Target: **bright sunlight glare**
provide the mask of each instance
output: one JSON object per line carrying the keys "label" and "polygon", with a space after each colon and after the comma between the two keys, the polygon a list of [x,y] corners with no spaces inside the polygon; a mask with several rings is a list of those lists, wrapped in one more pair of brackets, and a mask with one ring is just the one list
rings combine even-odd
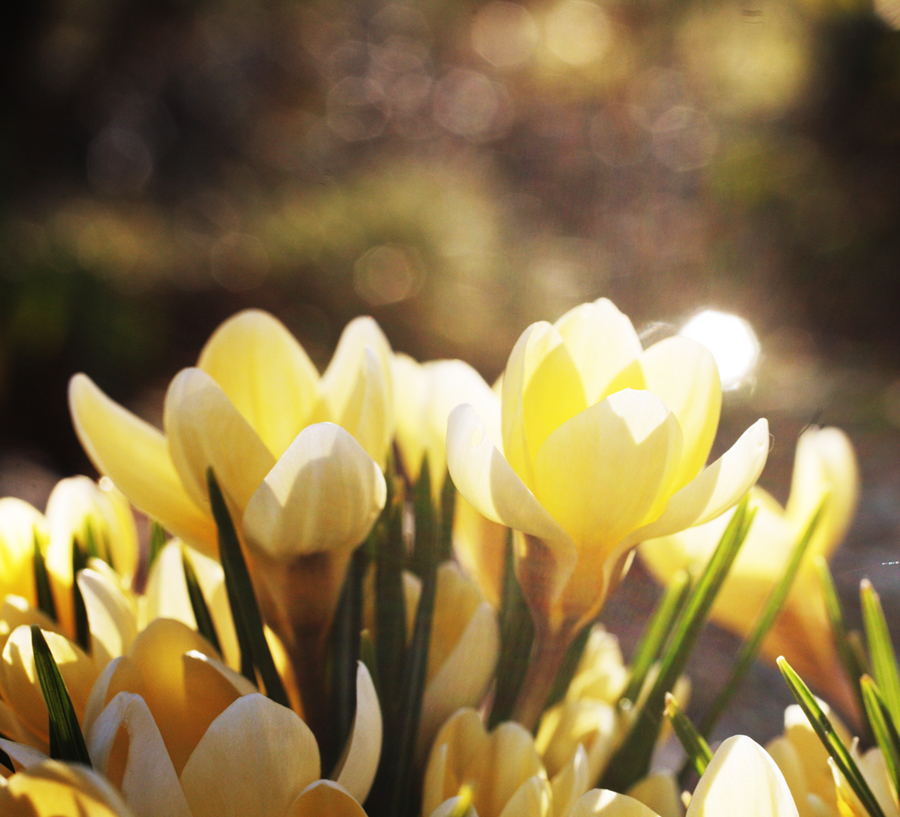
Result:
{"label": "bright sunlight glare", "polygon": [[759,356],[760,346],[756,335],[749,323],[739,316],[712,310],[705,310],[692,318],[682,329],[679,334],[702,343],[712,352],[719,369],[723,389],[728,390],[736,389],[746,381],[752,372]]}

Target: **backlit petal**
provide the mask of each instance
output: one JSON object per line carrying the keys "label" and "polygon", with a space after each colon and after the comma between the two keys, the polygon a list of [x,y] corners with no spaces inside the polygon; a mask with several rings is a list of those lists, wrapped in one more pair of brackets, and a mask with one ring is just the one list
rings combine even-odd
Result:
{"label": "backlit petal", "polygon": [[368,669],[360,662],[357,670],[356,687],[357,695],[354,722],[345,752],[344,757],[335,771],[337,775],[336,782],[341,786],[360,803],[365,801],[375,777],[380,757],[382,742],[382,719],[377,694]]}
{"label": "backlit petal", "polygon": [[[569,817],[659,817],[656,813],[639,801],[628,796],[607,790],[593,789],[582,796],[576,803]],[[719,817],[723,817],[729,812],[724,812]]]}
{"label": "backlit petal", "polygon": [[220,325],[207,342],[199,358],[198,367],[207,372],[222,389],[234,406],[257,433],[272,455],[277,458],[307,423],[317,400],[318,372],[302,347],[284,325],[270,314],[256,309],[249,309],[236,314]]}
{"label": "backlit petal", "polygon": [[285,817],[338,817],[367,817],[361,805],[346,791],[337,784],[328,780],[319,780],[309,785],[290,806]]}
{"label": "backlit petal", "polygon": [[137,508],[158,521],[169,531],[207,552],[217,552],[216,535],[212,520],[188,495],[175,468],[164,435],[159,431],[107,397],[85,374],[73,376],[69,386],[69,404],[76,432],[85,450],[99,471],[107,475]]}
{"label": "backlit petal", "polygon": [[109,661],[128,650],[137,633],[137,624],[134,614],[123,592],[104,575],[92,569],[83,569],[78,576],[78,586],[81,591],[87,613],[90,632],[92,653],[99,670],[103,669]]}

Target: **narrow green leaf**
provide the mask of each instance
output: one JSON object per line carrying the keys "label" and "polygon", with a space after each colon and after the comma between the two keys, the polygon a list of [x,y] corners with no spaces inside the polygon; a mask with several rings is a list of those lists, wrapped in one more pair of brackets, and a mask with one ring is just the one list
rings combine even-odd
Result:
{"label": "narrow green leaf", "polygon": [[666,589],[651,619],[647,625],[634,651],[629,681],[620,698],[635,704],[644,685],[648,671],[658,656],[689,596],[691,587],[690,574],[685,570],[679,570],[673,577]]}
{"label": "narrow green leaf", "polygon": [[872,817],[884,817],[883,812],[869,786],[850,753],[835,731],[830,721],[806,685],[783,657],[778,657],[777,663],[792,693],[831,757],[863,805]]}
{"label": "narrow green leaf", "polygon": [[217,526],[221,561],[225,578],[226,590],[241,650],[242,674],[256,684],[253,666],[258,671],[268,697],[288,708],[290,704],[267,643],[262,619],[239,540],[223,496],[212,469],[207,469],[207,480],[212,512]]}
{"label": "narrow green leaf", "polygon": [[500,647],[497,666],[503,670],[497,673],[495,693],[488,723],[490,729],[510,718],[528,667],[534,638],[534,628],[532,616],[514,571],[513,540],[514,533],[510,530],[507,537],[504,579],[500,613]]}
{"label": "narrow green leaf", "polygon": [[870,676],[864,675],[861,679],[861,686],[867,714],[877,744],[881,750],[888,773],[888,777],[892,787],[895,799],[900,791],[900,736],[879,689],[876,684]]}
{"label": "narrow green leaf", "polygon": [[860,712],[865,713],[865,706],[859,679],[868,672],[867,662],[864,657],[864,651],[860,651],[861,643],[857,635],[855,644],[845,625],[845,619],[838,595],[826,559],[822,556],[815,556],[814,565],[819,575],[820,585],[823,591],[826,606],[836,650],[847,678],[851,684]]}
{"label": "narrow green leaf", "polygon": [[165,545],[166,541],[166,532],[156,520],[150,520],[149,551],[149,562],[148,567],[152,567],[158,555]]}
{"label": "narrow green leaf", "polygon": [[77,579],[79,572],[87,567],[87,556],[78,543],[77,539],[73,538],[72,545],[72,590],[76,643],[87,653],[91,653],[91,645],[89,625],[85,603]]}
{"label": "narrow green leaf", "polygon": [[369,671],[370,675],[375,683],[377,692],[380,700],[382,700],[380,691],[375,681],[378,677],[378,672],[375,643],[369,630],[364,628],[360,635],[360,659]]}
{"label": "narrow green leaf", "polygon": [[49,714],[50,755],[53,759],[84,764],[90,767],[91,763],[73,705],[50,649],[42,632],[38,625],[31,625],[32,643],[36,672]]}
{"label": "narrow green leaf", "polygon": [[97,538],[93,527],[88,520],[84,526],[84,545],[87,559],[96,558],[102,558],[98,549]]}
{"label": "narrow green leaf", "polygon": [[827,495],[822,500],[804,529],[793,550],[789,561],[778,583],[770,593],[751,633],[743,643],[739,653],[735,660],[730,678],[717,697],[701,722],[699,729],[702,734],[708,737],[745,679],[759,653],[762,643],[775,621],[793,584],[811,540],[821,520],[827,501]]}
{"label": "narrow green leaf", "polygon": [[664,713],[671,722],[675,732],[687,755],[688,761],[701,777],[712,758],[712,752],[706,741],[681,708],[673,695],[667,693],[665,697],[665,708]]}
{"label": "narrow green leaf", "polygon": [[54,621],[58,622],[58,615],[46,565],[40,545],[39,536],[35,530],[33,542],[33,566],[36,591],[36,597],[38,608]]}
{"label": "narrow green leaf", "polygon": [[191,561],[186,549],[182,547],[181,552],[184,575],[191,605],[198,631],[217,651],[221,655],[222,651],[215,626]]}
{"label": "narrow green leaf", "polygon": [[665,692],[670,692],[676,680],[682,673],[715,598],[747,534],[754,514],[754,510],[749,510],[746,496],[737,507],[717,547],[696,584],[682,612],[679,616],[661,662],[657,677],[627,736],[612,758],[602,779],[600,787],[623,792],[647,774],[653,749],[661,726]]}
{"label": "narrow green leaf", "polygon": [[441,496],[441,505],[440,522],[441,528],[440,551],[440,561],[446,561],[452,558],[452,533],[455,510],[456,496],[455,486],[451,479],[445,475]]}
{"label": "narrow green leaf", "polygon": [[410,566],[414,573],[421,577],[427,572],[429,564],[437,559],[435,549],[438,545],[438,535],[439,523],[437,511],[434,505],[432,497],[430,473],[426,456],[423,460],[419,478],[413,489],[413,505],[415,520],[415,539]]}
{"label": "narrow green leaf", "polygon": [[878,593],[874,589],[868,579],[863,579],[860,586],[862,613],[874,678],[895,723],[900,723],[900,677],[898,673],[895,653]]}

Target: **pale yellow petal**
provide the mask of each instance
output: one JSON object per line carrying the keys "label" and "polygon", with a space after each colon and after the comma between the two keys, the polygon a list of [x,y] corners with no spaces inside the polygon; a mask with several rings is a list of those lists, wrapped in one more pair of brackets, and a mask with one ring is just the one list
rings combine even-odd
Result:
{"label": "pale yellow petal", "polygon": [[[479,782],[475,789],[474,804],[480,814],[489,815],[500,814],[522,785],[534,777],[541,777],[544,785],[548,785],[544,769],[530,733],[516,722],[506,722],[498,725],[489,735],[488,741],[483,743],[470,761],[466,772]],[[533,808],[537,792],[529,791],[522,795]]]}
{"label": "pale yellow petal", "polygon": [[85,450],[99,471],[108,476],[136,507],[159,522],[169,531],[207,552],[217,552],[215,528],[211,519],[189,496],[176,470],[163,434],[110,399],[84,374],[73,376],[69,386],[69,404],[76,432]]}
{"label": "pale yellow petal", "polygon": [[626,390],[614,394],[577,415],[555,430],[538,453],[535,464],[536,496],[581,549],[580,558],[592,557],[592,567],[605,560],[628,533],[652,520],[659,513],[660,497],[678,463],[681,451],[681,435],[677,421],[658,397],[649,392]]}
{"label": "pale yellow petal", "polygon": [[105,501],[104,505],[109,528],[108,539],[109,552],[112,566],[121,577],[130,585],[132,579],[139,567],[140,549],[134,515],[130,503],[109,477],[101,477],[98,482],[98,488]]}
{"label": "pale yellow petal", "polygon": [[775,763],[765,750],[746,736],[735,736],[724,741],[714,755],[697,785],[687,811],[687,817],[720,817],[726,813],[731,817],[797,817],[798,811],[784,777]]}
{"label": "pale yellow petal", "polygon": [[184,485],[198,506],[208,508],[207,468],[211,467],[223,492],[241,512],[265,476],[276,462],[257,434],[211,377],[201,369],[183,369],[170,384],[165,400],[164,421],[171,456]]}
{"label": "pale yellow petal", "polygon": [[14,764],[16,771],[29,768],[50,759],[46,753],[29,745],[0,737],[0,750],[4,751]]}
{"label": "pale yellow petal", "polygon": [[656,521],[637,531],[628,539],[630,544],[676,532],[708,521],[737,503],[756,481],[765,464],[769,447],[768,423],[762,418],[748,428],[733,446],[717,460],[706,468],[691,482],[671,497],[665,511]]}
{"label": "pale yellow petal", "polygon": [[[495,804],[503,809],[499,811],[499,817],[550,817],[552,806],[552,791],[550,785],[545,777],[535,775],[525,781],[504,804],[502,802]],[[482,811],[481,814],[498,814],[497,810],[493,812]]]}
{"label": "pale yellow petal", "polygon": [[106,776],[122,793],[137,817],[157,817],[163,815],[174,817],[191,817],[180,783],[156,724],[144,700],[138,695],[122,692],[113,698],[96,721],[88,737],[88,749],[95,769]]}
{"label": "pale yellow petal", "polygon": [[356,708],[353,725],[343,757],[332,775],[341,786],[360,803],[364,802],[373,783],[379,762],[382,744],[382,717],[378,699],[373,682],[367,668],[361,661],[358,665],[356,683]]}
{"label": "pale yellow petal", "polygon": [[243,530],[249,544],[275,559],[285,559],[322,551],[353,548],[363,541],[380,513],[386,499],[386,486],[381,470],[350,434],[340,427],[330,423],[321,423],[308,427],[301,432],[267,476],[248,504],[243,520]]}
{"label": "pale yellow petal", "polygon": [[215,380],[238,411],[255,431],[273,456],[277,459],[308,421],[317,400],[318,372],[301,346],[285,326],[269,313],[254,308],[236,314],[220,325],[207,342],[197,364]]}
{"label": "pale yellow petal", "polygon": [[249,814],[283,815],[306,786],[320,777],[318,747],[310,730],[295,713],[259,694],[251,694],[238,699],[213,721],[189,759],[181,775],[182,786],[193,817],[244,817]]}
{"label": "pale yellow petal", "polygon": [[85,604],[91,636],[91,647],[98,671],[103,669],[111,660],[127,651],[137,634],[137,624],[134,613],[120,588],[115,585],[105,576],[95,570],[85,569],[78,574],[78,584]]}
{"label": "pale yellow petal", "polygon": [[293,802],[284,817],[352,817],[366,817],[366,813],[357,800],[337,784],[329,780],[319,780],[309,785]]}
{"label": "pale yellow petal", "polygon": [[675,336],[656,343],[645,352],[641,361],[648,389],[658,395],[677,418],[684,436],[684,445],[678,477],[674,485],[675,490],[682,488],[697,475],[706,463],[718,428],[722,399],[722,393],[717,364],[708,349],[701,344],[686,338]]}
{"label": "pale yellow petal", "polygon": [[551,779],[553,813],[554,817],[568,817],[576,802],[589,788],[589,773],[587,759],[583,746],[579,745],[568,763]]}
{"label": "pale yellow petal", "polygon": [[528,327],[514,346],[504,373],[501,417],[503,452],[511,468],[528,487],[533,489],[533,460],[549,434],[561,424],[585,409],[588,405],[581,376],[562,337],[551,324],[540,322]]}
{"label": "pale yellow petal", "polygon": [[680,788],[672,772],[666,771],[652,772],[637,782],[628,792],[629,796],[641,802],[661,817],[683,817],[684,809],[680,797]]}
{"label": "pale yellow petal", "polygon": [[404,472],[413,484],[418,480],[426,443],[424,424],[424,409],[427,399],[427,378],[423,366],[406,354],[396,353],[393,358],[392,367],[396,429],[395,440]]}
{"label": "pale yellow petal", "polygon": [[588,404],[592,405],[610,393],[625,388],[646,389],[640,364],[642,349],[640,341],[629,318],[618,310],[607,298],[601,298],[594,302],[582,304],[572,309],[557,320],[554,326],[564,339],[582,377]]}
{"label": "pale yellow petal", "polygon": [[0,600],[9,593],[24,597],[32,606],[36,601],[33,567],[33,556],[36,537],[40,541],[46,536],[44,516],[31,505],[23,500],[12,497],[2,497],[0,501]]}
{"label": "pale yellow petal", "polygon": [[492,520],[528,534],[542,541],[551,549],[555,565],[552,578],[556,593],[568,579],[577,558],[575,547],[569,535],[540,503],[507,462],[487,433],[483,423],[470,405],[466,404],[455,408],[448,421],[447,453],[450,473],[457,490],[481,514]]}
{"label": "pale yellow petal", "polygon": [[[576,803],[569,817],[595,817],[601,815],[605,817],[659,817],[656,813],[639,801],[631,797],[607,790],[593,789],[582,796]],[[719,817],[725,817],[729,812],[723,812]]]}
{"label": "pale yellow petal", "polygon": [[607,764],[620,734],[619,721],[615,707],[603,701],[585,697],[581,698],[567,698],[547,710],[542,716],[535,742],[548,773],[554,775],[564,768],[580,745],[585,750],[589,781],[597,780]]}
{"label": "pale yellow petal", "polygon": [[509,532],[507,527],[483,516],[460,494],[456,494],[452,535],[453,552],[466,574],[474,580],[485,597],[495,608],[500,608],[506,553],[506,544]]}

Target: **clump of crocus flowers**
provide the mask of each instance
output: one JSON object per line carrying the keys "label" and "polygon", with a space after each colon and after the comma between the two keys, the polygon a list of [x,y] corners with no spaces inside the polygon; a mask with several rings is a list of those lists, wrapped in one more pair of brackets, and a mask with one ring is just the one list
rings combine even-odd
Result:
{"label": "clump of crocus flowers", "polygon": [[[43,513],[13,498],[0,501],[0,815],[347,815],[614,816],[872,814],[897,812],[900,683],[874,591],[864,590],[874,681],[841,636],[842,618],[823,565],[852,518],[858,484],[851,446],[836,428],[808,432],[800,441],[791,498],[785,510],[755,486],[770,445],[766,420],[755,422],[714,462],[708,463],[723,403],[718,370],[705,346],[674,336],[644,348],[631,321],[602,298],[525,329],[494,387],[463,361],[418,362],[395,352],[372,318],[349,323],[322,375],[284,324],[258,309],[242,312],[218,327],[193,366],[176,374],[166,393],[161,431],[112,401],[84,373],[73,376],[68,397],[76,433],[102,478],[63,480]],[[727,626],[745,622],[746,649],[721,697],[723,707],[755,654],[784,653],[827,694],[835,666],[848,668],[845,704],[857,705],[879,746],[866,756],[825,729],[822,744],[811,733],[827,716],[785,661],[783,668],[803,710],[768,752],[745,736],[728,739],[714,753],[684,711],[690,690],[683,667],[708,613]],[[629,663],[600,622],[605,601],[626,575],[637,548],[667,586]],[[696,774],[652,769],[665,710]],[[130,503],[152,521],[149,552],[141,553]]]}

